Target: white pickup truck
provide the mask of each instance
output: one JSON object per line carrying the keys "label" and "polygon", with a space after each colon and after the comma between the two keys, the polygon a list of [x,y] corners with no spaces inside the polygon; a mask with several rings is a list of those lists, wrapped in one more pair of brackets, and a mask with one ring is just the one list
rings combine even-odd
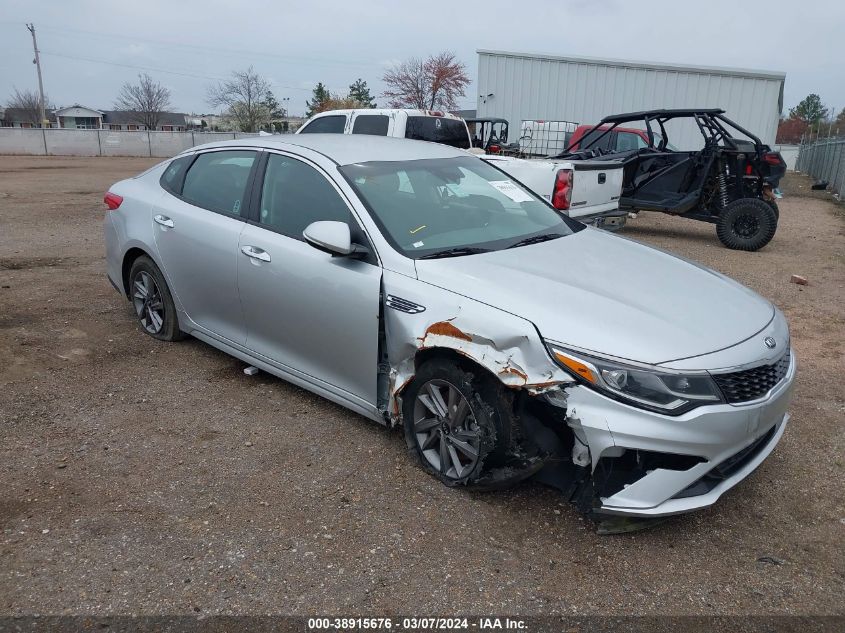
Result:
{"label": "white pickup truck", "polygon": [[618,209],[623,177],[623,166],[609,161],[584,161],[557,159],[524,159],[498,155],[485,155],[484,160],[499,168],[548,201],[557,209],[576,219],[612,230],[623,226],[628,214]]}
{"label": "white pickup truck", "polygon": [[[622,187],[623,166],[609,161],[588,161],[545,159],[523,159],[492,154],[479,156],[548,201],[556,208],[574,218],[611,230],[623,226],[628,215],[617,208]],[[399,137],[442,143],[477,153],[472,147],[472,139],[464,120],[447,113],[428,110],[393,109],[349,109],[324,112],[313,116],[298,130],[296,134],[315,133],[363,134]]]}

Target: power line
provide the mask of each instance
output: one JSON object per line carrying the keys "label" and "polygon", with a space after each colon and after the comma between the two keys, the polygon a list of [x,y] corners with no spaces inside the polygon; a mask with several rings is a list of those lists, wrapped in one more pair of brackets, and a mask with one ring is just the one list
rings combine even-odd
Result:
{"label": "power line", "polygon": [[70,55],[48,51],[41,51],[42,54],[57,57],[75,60],[114,66],[164,73],[188,77],[212,80],[222,80],[225,78],[178,71],[117,62],[101,60],[92,58]]}
{"label": "power line", "polygon": [[123,34],[117,35],[106,33],[63,27],[40,26],[41,29],[63,33],[75,33],[83,35],[101,37],[111,39],[118,39],[125,42],[127,39],[179,48],[192,49],[207,52],[226,53],[242,55],[247,55],[253,57],[275,58],[296,63],[305,62],[316,64],[348,66],[354,66],[370,69],[379,65],[370,61],[335,59],[330,60],[304,56],[286,55],[271,52],[242,49],[223,48],[216,46],[210,46],[135,36]]}
{"label": "power line", "polygon": [[[107,65],[169,74],[194,78],[216,81],[225,81],[225,77],[206,75],[188,72],[131,64],[102,60],[93,58],[70,55],[48,51],[40,51],[42,55],[46,55],[74,60]],[[311,92],[313,89],[292,86],[280,84],[273,81],[269,81],[274,87],[289,90],[294,90],[307,92]]]}

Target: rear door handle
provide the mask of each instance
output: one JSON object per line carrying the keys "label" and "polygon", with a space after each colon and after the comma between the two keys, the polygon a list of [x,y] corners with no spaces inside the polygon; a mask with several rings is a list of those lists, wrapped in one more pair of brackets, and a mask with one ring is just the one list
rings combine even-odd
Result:
{"label": "rear door handle", "polygon": [[606,173],[599,173],[598,176],[598,184],[604,184],[606,181]]}
{"label": "rear door handle", "polygon": [[153,217],[154,221],[164,227],[173,228],[174,224],[173,220],[166,216],[158,214]]}
{"label": "rear door handle", "polygon": [[241,248],[241,252],[245,255],[251,258],[266,262],[270,262],[271,258],[270,254],[264,250],[253,246],[248,245]]}

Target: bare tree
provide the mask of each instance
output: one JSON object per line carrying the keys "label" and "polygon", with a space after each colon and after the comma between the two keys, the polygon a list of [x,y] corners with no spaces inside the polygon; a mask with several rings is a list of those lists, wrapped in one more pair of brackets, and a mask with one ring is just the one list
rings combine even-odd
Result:
{"label": "bare tree", "polygon": [[139,82],[135,85],[128,82],[123,85],[115,102],[115,109],[129,112],[133,121],[143,125],[148,129],[155,130],[162,118],[162,114],[170,108],[170,91],[154,80],[147,74],[143,73],[138,75]]}
{"label": "bare tree", "polygon": [[457,99],[465,95],[465,90],[470,81],[464,64],[456,60],[455,54],[450,52],[442,52],[424,59],[412,58],[396,65],[385,73],[382,79],[388,88],[383,95],[389,99],[390,107],[411,107],[423,109],[440,109],[451,110],[457,108]]}
{"label": "bare tree", "polygon": [[[41,114],[39,93],[34,90],[19,90],[14,87],[13,92],[7,103],[7,107],[11,109],[15,109],[20,112],[21,122],[28,123],[35,127],[40,127],[42,124],[40,120]],[[48,104],[47,98],[45,95],[45,110],[49,112],[51,108]]]}
{"label": "bare tree", "polygon": [[265,95],[270,89],[270,84],[254,70],[252,66],[246,70],[233,72],[231,78],[208,88],[207,95],[207,102],[214,107],[227,107],[227,114],[232,120],[237,128],[245,132],[256,132],[262,124],[266,124],[270,119],[270,110],[264,102]]}

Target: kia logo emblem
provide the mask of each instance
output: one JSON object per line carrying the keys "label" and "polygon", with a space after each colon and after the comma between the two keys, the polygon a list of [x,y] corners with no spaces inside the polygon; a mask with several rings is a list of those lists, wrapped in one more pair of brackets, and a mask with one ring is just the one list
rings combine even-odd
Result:
{"label": "kia logo emblem", "polygon": [[777,343],[775,339],[773,337],[769,336],[764,339],[764,343],[768,349],[773,349],[776,347]]}

